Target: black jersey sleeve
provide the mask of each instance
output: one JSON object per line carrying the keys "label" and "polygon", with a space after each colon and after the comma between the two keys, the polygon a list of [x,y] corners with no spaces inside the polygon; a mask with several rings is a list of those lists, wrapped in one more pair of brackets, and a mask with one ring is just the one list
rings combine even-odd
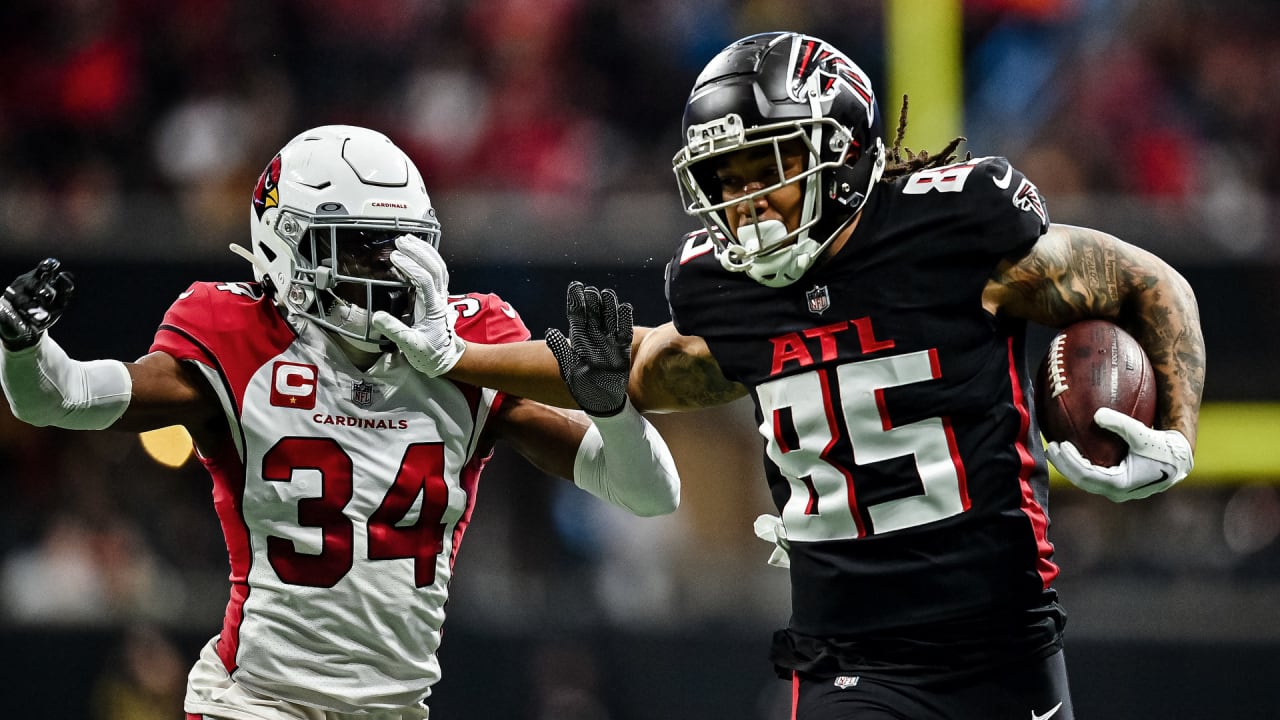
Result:
{"label": "black jersey sleeve", "polygon": [[938,169],[917,173],[910,178],[903,189],[904,193],[936,191],[938,195],[960,205],[958,216],[971,232],[965,234],[975,242],[973,249],[995,256],[1019,255],[1025,253],[1048,228],[1049,220],[1046,204],[1037,187],[1005,157],[982,157]]}
{"label": "black jersey sleeve", "polygon": [[[1048,228],[1050,222],[1046,203],[1035,184],[1003,157],[994,157],[980,163],[974,170],[981,178],[990,178],[991,183],[999,192],[995,215],[991,220],[992,232],[988,235],[992,245],[986,249],[998,254],[1020,254],[1026,251]],[[1001,207],[1006,203],[1013,206],[1013,213]]]}
{"label": "black jersey sleeve", "polygon": [[677,330],[685,334],[700,334],[696,317],[700,311],[715,311],[715,293],[704,292],[708,287],[715,288],[718,281],[722,283],[735,280],[724,272],[715,256],[715,247],[706,230],[699,230],[688,234],[681,239],[665,270],[665,292],[670,314]]}

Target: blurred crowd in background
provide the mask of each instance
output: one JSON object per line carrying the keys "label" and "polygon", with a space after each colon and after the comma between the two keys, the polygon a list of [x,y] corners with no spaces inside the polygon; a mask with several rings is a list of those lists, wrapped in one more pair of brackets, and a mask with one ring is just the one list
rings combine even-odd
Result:
{"label": "blurred crowd in background", "polygon": [[[651,0],[280,0],[268,3],[233,0],[16,0],[0,8],[0,63],[8,69],[0,90],[0,223],[9,243],[81,243],[89,248],[136,225],[141,204],[158,213],[187,216],[185,242],[212,245],[243,230],[245,189],[280,145],[302,128],[333,122],[370,125],[386,131],[418,161],[432,194],[509,192],[548,199],[541,207],[566,222],[580,222],[613,193],[655,190],[667,195],[674,186],[667,162],[679,144],[680,108],[697,69],[718,49],[743,34],[782,27],[812,31],[850,53],[879,86],[887,134],[892,132],[900,102],[886,96],[882,0]],[[1210,201],[1237,221],[1226,251],[1277,257],[1275,243],[1255,231],[1280,183],[1272,169],[1280,157],[1280,42],[1276,7],[1266,0],[966,0],[964,13],[967,133],[976,154],[1008,154],[1055,199],[1081,194],[1130,195],[1198,205]]]}
{"label": "blurred crowd in background", "polygon": [[[883,92],[886,58],[881,0],[277,0],[13,0],[0,8],[0,265],[20,269],[47,253],[86,258],[145,256],[225,259],[226,242],[243,242],[250,189],[266,161],[298,130],[326,123],[362,124],[384,131],[416,159],[445,221],[443,252],[466,260],[467,239],[485,233],[496,198],[515,198],[526,221],[550,224],[545,237],[587,237],[614,248],[618,260],[647,264],[657,294],[662,260],[683,227],[669,161],[680,141],[680,112],[697,69],[725,44],[747,33],[784,28],[813,32],[849,52],[877,84],[890,140],[899,104]],[[1007,154],[1044,191],[1056,216],[1110,230],[1164,223],[1183,231],[1151,242],[1175,263],[1280,265],[1280,244],[1268,230],[1280,203],[1280,5],[1264,0],[970,0],[964,3],[966,147],[978,155]],[[489,628],[678,627],[710,623],[768,629],[785,623],[789,599],[785,572],[765,565],[769,547],[751,536],[751,519],[770,508],[751,416],[739,406],[660,420],[686,476],[683,508],[671,517],[637,520],[551,481],[500,450],[481,488],[479,510],[461,555],[450,622]],[[227,597],[227,561],[203,469],[193,459],[175,469],[151,461],[133,436],[32,429],[0,409],[0,625],[134,626],[100,692],[131,673],[161,694],[179,689],[187,658],[175,662],[160,630],[216,632]],[[1123,507],[1062,487],[1052,509],[1063,581],[1100,607],[1114,600],[1090,581],[1144,579],[1175,591],[1171,603],[1209,603],[1210,587],[1280,582],[1280,498],[1273,485],[1227,485],[1173,492]],[[651,214],[657,237],[593,233],[605,212]],[[502,251],[573,264],[572,247],[512,241]],[[149,338],[165,306],[120,318]],[[1247,635],[1256,628],[1227,609],[1220,630]],[[489,289],[508,296],[516,279],[489,278]],[[709,455],[708,433],[738,451]],[[554,317],[561,302],[558,288],[541,301]],[[1098,612],[1096,632],[1109,632],[1114,618]],[[914,149],[939,150],[950,137]]]}

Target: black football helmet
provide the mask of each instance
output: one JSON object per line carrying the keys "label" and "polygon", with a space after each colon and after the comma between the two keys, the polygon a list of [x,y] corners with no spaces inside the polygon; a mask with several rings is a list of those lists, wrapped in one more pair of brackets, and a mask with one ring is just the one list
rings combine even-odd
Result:
{"label": "black football helmet", "polygon": [[[762,285],[779,288],[797,281],[860,210],[886,165],[879,108],[867,75],[842,52],[819,38],[792,32],[772,32],[749,36],[731,44],[712,59],[697,78],[686,105],[683,121],[685,145],[672,160],[686,212],[703,220],[716,246],[716,255],[726,270],[745,272]],[[718,158],[743,149],[770,145],[779,166],[777,183],[725,202],[715,173]],[[725,208],[772,193],[786,184],[804,182],[801,223],[789,231],[779,221],[757,219],[738,229],[727,226]],[[781,144],[800,140],[809,153],[804,171],[790,178],[783,175]]]}

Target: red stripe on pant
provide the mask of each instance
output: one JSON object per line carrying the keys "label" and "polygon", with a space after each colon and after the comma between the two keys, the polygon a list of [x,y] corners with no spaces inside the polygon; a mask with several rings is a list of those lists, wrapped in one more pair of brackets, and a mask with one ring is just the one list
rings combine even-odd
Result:
{"label": "red stripe on pant", "polygon": [[793,671],[792,681],[791,706],[791,720],[796,720],[798,709],[800,682],[797,671]]}

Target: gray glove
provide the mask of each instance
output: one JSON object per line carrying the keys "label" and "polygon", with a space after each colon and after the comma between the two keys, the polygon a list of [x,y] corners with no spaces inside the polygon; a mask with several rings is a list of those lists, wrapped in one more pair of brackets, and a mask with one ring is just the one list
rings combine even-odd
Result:
{"label": "gray glove", "polygon": [[547,329],[545,341],[557,360],[562,378],[579,406],[589,414],[597,416],[611,416],[622,410],[626,403],[633,329],[633,309],[630,303],[619,303],[616,292],[610,288],[602,290],[574,281],[568,286],[566,299],[569,334],[568,340],[559,329]]}
{"label": "gray glove", "polygon": [[47,258],[39,263],[34,269],[21,275],[5,289],[0,302],[0,340],[9,351],[17,351],[36,345],[42,333],[55,323],[64,312],[74,292],[74,284],[71,274],[60,270],[60,262],[54,258]]}

